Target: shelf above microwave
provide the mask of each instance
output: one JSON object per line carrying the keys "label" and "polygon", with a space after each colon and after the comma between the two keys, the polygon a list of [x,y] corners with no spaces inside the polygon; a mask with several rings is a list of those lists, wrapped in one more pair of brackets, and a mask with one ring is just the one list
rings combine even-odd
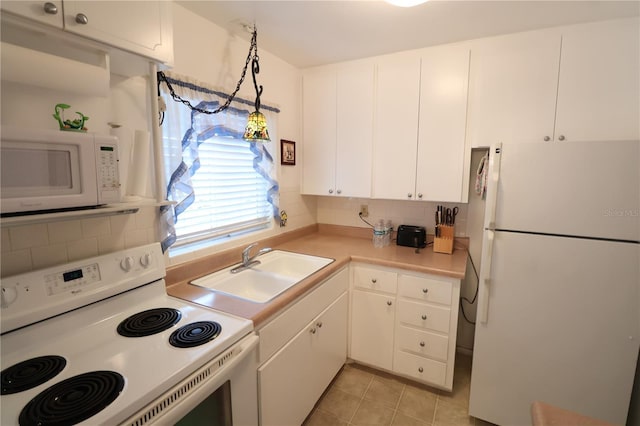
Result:
{"label": "shelf above microwave", "polygon": [[111,216],[137,213],[141,207],[148,207],[168,205],[176,203],[169,201],[158,202],[152,199],[142,199],[134,202],[127,202],[110,204],[89,209],[82,209],[59,212],[55,212],[36,214],[32,214],[0,218],[0,227],[7,227],[58,221],[99,217],[104,216]]}

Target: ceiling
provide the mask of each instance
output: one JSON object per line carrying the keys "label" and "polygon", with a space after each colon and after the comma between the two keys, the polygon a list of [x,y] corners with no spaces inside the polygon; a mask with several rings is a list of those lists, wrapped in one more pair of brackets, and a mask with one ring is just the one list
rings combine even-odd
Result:
{"label": "ceiling", "polygon": [[[302,68],[464,40],[554,26],[640,15],[640,0],[614,1],[454,1],[432,0],[424,4],[410,8],[395,7],[381,0],[375,1],[360,0],[306,1],[190,1],[176,0],[177,3],[214,23],[235,33],[243,33],[241,24],[256,24],[258,29],[258,46],[297,67]],[[242,36],[249,39],[250,35],[246,33]]]}

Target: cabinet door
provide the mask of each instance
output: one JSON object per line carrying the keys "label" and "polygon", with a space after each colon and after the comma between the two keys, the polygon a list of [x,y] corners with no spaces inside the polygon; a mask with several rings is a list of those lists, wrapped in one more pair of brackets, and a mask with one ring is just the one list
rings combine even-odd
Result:
{"label": "cabinet door", "polygon": [[6,0],[3,0],[0,4],[0,8],[4,11],[46,24],[54,26],[63,29],[63,15],[62,0],[49,0],[48,3],[52,3],[53,7],[48,5],[45,9],[45,1]]}
{"label": "cabinet door", "polygon": [[335,375],[346,361],[346,340],[348,296],[345,292],[341,297],[304,328],[287,344],[258,370],[261,425],[298,425],[302,423]]}
{"label": "cabinet door", "polygon": [[377,68],[374,137],[373,190],[373,198],[396,199],[413,199],[415,191],[416,161],[420,80],[420,58],[415,55],[398,54],[385,57],[378,62]]}
{"label": "cabinet door", "polygon": [[357,290],[352,290],[351,330],[351,351],[350,355],[352,359],[374,366],[390,370],[392,366],[395,310],[395,298],[391,297]]}
{"label": "cabinet door", "polygon": [[435,201],[454,202],[464,201],[463,196],[468,185],[462,185],[468,181],[469,167],[465,167],[465,140],[469,61],[469,49],[457,47],[431,48],[422,56],[420,88],[420,111],[417,166],[416,198]]}
{"label": "cabinet door", "polygon": [[[173,62],[173,37],[171,16],[170,12],[171,2],[161,1],[128,1],[124,2],[102,1],[88,1],[64,0],[64,20],[65,30],[126,50],[166,62]],[[86,15],[86,23],[80,23],[79,15]]]}
{"label": "cabinet door", "polygon": [[303,75],[303,168],[302,193],[314,195],[330,195],[335,193],[336,135],[336,75],[334,70],[315,70]]}
{"label": "cabinet door", "polygon": [[560,36],[555,32],[531,32],[492,39],[473,47],[471,55],[471,70],[467,132],[472,147],[489,146],[494,143],[535,142],[553,138],[558,74],[560,54]]}
{"label": "cabinet door", "polygon": [[337,140],[336,165],[336,195],[370,198],[371,193],[372,142],[373,124],[374,69],[372,64],[355,64],[339,70],[337,74]]}
{"label": "cabinet door", "polygon": [[640,140],[640,31],[637,19],[630,19],[571,27],[563,33],[555,139],[576,141],[595,140]]}

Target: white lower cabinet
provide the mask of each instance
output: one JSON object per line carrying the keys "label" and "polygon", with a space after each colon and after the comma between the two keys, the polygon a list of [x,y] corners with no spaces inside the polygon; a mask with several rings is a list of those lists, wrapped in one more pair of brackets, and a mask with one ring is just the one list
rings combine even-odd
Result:
{"label": "white lower cabinet", "polygon": [[351,315],[350,356],[353,360],[422,382],[429,385],[452,391],[456,343],[460,279],[416,273],[388,268],[357,264],[353,265]]}
{"label": "white lower cabinet", "polygon": [[[261,359],[272,346],[271,341],[278,340],[287,333],[288,326],[301,320],[305,315],[322,306],[328,306],[311,319],[297,325],[299,331],[274,353],[258,369],[260,417],[260,425],[300,425],[311,411],[313,407],[336,374],[345,363],[347,351],[347,331],[348,297],[347,291],[348,274],[346,269],[336,275],[258,332],[261,337]],[[335,298],[335,292],[340,292],[339,297]]]}

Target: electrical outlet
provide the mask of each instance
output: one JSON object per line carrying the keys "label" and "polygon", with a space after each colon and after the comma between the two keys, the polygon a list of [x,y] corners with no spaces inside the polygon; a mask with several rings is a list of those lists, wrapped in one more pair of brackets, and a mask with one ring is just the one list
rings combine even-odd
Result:
{"label": "electrical outlet", "polygon": [[360,215],[365,218],[369,216],[368,205],[361,205],[360,208]]}

